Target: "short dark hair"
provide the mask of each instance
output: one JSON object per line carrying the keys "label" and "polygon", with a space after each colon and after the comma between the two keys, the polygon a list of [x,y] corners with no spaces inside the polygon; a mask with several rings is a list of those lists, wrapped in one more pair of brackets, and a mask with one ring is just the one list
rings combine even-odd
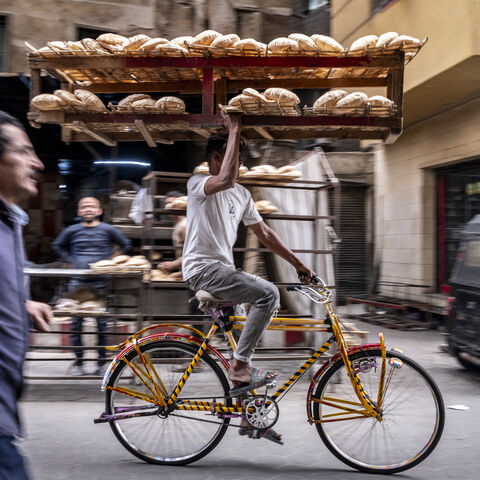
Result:
{"label": "short dark hair", "polygon": [[[228,142],[229,134],[220,133],[219,134],[215,134],[209,137],[207,144],[206,151],[207,162],[210,163],[212,154],[213,152],[224,153]],[[243,150],[245,145],[243,139],[240,139],[239,150],[240,154]]]}
{"label": "short dark hair", "polygon": [[206,154],[207,160],[209,163],[213,152],[224,153],[226,149],[226,147],[228,140],[228,134],[216,134],[209,137],[206,149]]}
{"label": "short dark hair", "polygon": [[3,111],[0,111],[0,155],[3,155],[5,149],[8,142],[8,137],[4,134],[3,130],[3,126],[9,124],[19,128],[24,131],[25,130],[21,122],[17,119],[11,115]]}

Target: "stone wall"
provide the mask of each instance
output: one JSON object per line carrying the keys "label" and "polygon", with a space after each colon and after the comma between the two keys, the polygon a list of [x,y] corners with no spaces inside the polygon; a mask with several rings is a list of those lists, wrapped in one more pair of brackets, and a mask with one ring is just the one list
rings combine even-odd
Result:
{"label": "stone wall", "polygon": [[195,34],[207,28],[215,29],[223,33],[235,32],[242,37],[252,37],[267,42],[275,37],[290,33],[289,19],[292,11],[290,0],[236,0],[227,2],[223,0],[45,0],[0,0],[0,16],[6,16],[7,54],[5,70],[9,72],[27,72],[25,40],[37,48],[45,45],[48,40],[77,40],[79,27],[116,32],[129,36],[139,33],[170,38],[178,36]]}

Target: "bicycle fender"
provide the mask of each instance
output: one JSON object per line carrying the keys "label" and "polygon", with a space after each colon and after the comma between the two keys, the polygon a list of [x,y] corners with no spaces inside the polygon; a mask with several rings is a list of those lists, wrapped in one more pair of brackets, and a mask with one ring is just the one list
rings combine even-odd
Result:
{"label": "bicycle fender", "polygon": [[[309,387],[306,400],[307,417],[310,423],[312,419],[311,404],[311,399],[313,395],[313,392],[320,379],[328,368],[337,362],[342,360],[341,353],[339,352],[323,364],[315,374],[312,379]],[[350,355],[361,351],[376,350],[381,349],[381,343],[376,343],[374,344],[365,344],[352,347],[347,350],[347,354]]]}
{"label": "bicycle fender", "polygon": [[[156,334],[141,338],[137,341],[137,345],[140,347],[151,342],[161,340],[172,340],[181,341],[199,346],[203,343],[203,339],[189,335],[172,332],[165,332],[163,333]],[[130,343],[121,351],[120,351],[112,361],[106,371],[101,386],[101,391],[105,391],[115,367],[121,362],[123,358],[127,356],[134,348],[134,344]],[[228,360],[216,349],[208,344],[207,348],[207,352],[218,359],[225,369],[227,371],[230,367]]]}

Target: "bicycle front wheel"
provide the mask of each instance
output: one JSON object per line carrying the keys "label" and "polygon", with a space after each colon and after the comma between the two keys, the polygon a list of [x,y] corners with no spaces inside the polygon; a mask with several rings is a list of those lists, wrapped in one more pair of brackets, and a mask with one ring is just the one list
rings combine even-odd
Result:
{"label": "bicycle front wheel", "polygon": [[[107,387],[106,400],[106,413],[112,414],[126,411],[143,415],[125,419],[110,421],[111,428],[122,445],[133,454],[146,462],[158,464],[183,465],[196,461],[209,453],[219,442],[226,432],[230,419],[219,419],[210,415],[205,411],[175,409],[169,415],[155,414],[158,408],[145,400],[125,393],[112,390],[108,387],[127,389],[131,392],[149,396],[153,395],[144,383],[134,374],[132,369],[142,368],[142,359],[134,348],[126,357],[132,368],[125,362],[120,362],[113,372]],[[144,345],[140,348],[143,358],[148,357],[169,396],[176,387],[186,368],[198,350],[195,346],[175,341],[159,341]],[[229,390],[229,384],[219,365],[205,352],[183,387],[178,398],[179,402],[183,399],[197,399],[210,402],[215,398],[220,402],[231,405],[231,399],[225,399]]]}
{"label": "bicycle front wheel", "polygon": [[[391,474],[411,468],[425,459],[435,448],[442,434],[445,414],[443,401],[439,389],[430,375],[416,363],[404,355],[387,351],[386,368],[386,379],[382,406],[383,416],[382,422],[370,417],[346,419],[356,414],[346,414],[339,406],[362,409],[353,405],[359,403],[350,381],[344,364],[341,359],[331,366],[321,378],[312,399],[313,415],[319,435],[329,450],[341,461],[361,472]],[[353,367],[357,372],[365,390],[371,399],[376,402],[379,388],[382,360],[381,349],[358,352],[350,357]],[[335,403],[337,407],[319,402]],[[398,358],[401,362],[392,360]]]}

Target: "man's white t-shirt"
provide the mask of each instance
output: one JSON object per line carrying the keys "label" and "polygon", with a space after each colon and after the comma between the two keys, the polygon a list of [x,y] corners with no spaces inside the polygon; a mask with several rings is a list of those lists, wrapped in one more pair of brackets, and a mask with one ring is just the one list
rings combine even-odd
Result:
{"label": "man's white t-shirt", "polygon": [[196,174],[189,179],[187,186],[188,201],[186,234],[183,252],[182,270],[184,279],[186,280],[198,274],[207,264],[218,261],[235,269],[232,249],[237,237],[238,226],[241,221],[245,225],[251,225],[261,222],[262,218],[255,207],[250,192],[245,188],[237,183],[232,188],[210,195],[206,195],[204,189],[205,183],[211,176]]}

